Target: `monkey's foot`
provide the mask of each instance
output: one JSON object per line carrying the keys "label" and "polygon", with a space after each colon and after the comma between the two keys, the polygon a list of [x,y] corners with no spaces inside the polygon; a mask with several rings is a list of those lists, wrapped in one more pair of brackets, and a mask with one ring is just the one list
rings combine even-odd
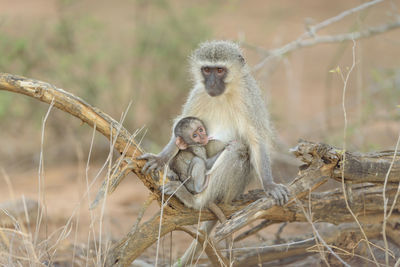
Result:
{"label": "monkey's foot", "polygon": [[160,186],[160,190],[164,192],[164,194],[171,195],[175,194],[178,190],[183,184],[179,181],[171,181],[167,183],[163,186]]}
{"label": "monkey's foot", "polygon": [[167,173],[167,178],[171,181],[178,181],[179,179],[179,177],[176,173],[169,169]]}
{"label": "monkey's foot", "polygon": [[276,203],[276,204],[281,206],[288,202],[290,193],[289,192],[288,188],[284,185],[283,184],[279,184],[273,183],[274,184],[270,184],[266,185],[266,189],[265,191],[267,195],[271,196],[275,199]]}

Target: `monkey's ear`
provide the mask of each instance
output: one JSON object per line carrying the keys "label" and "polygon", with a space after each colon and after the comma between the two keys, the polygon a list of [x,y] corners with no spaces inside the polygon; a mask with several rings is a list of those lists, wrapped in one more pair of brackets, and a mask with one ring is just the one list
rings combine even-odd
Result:
{"label": "monkey's ear", "polygon": [[186,150],[188,146],[186,142],[184,141],[182,137],[178,136],[175,141],[175,143],[180,150]]}

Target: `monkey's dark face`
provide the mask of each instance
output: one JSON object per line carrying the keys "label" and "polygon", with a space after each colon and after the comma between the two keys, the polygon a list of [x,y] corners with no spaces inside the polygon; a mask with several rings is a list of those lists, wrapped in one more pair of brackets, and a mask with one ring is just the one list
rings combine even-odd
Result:
{"label": "monkey's dark face", "polygon": [[213,97],[216,96],[223,94],[226,88],[225,79],[227,75],[227,71],[228,72],[226,68],[221,66],[203,66],[201,69],[202,76],[204,77],[204,83],[206,91],[209,95]]}

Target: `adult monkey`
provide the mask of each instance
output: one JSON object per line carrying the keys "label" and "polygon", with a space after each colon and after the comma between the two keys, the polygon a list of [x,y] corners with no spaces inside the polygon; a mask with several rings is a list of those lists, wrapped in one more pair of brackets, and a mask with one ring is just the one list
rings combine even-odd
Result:
{"label": "adult monkey", "polygon": [[[191,71],[193,76],[194,86],[183,108],[182,114],[177,120],[182,117],[191,116],[197,117],[202,120],[206,126],[211,137],[229,144],[221,154],[210,171],[209,183],[203,192],[192,196],[183,186],[176,192],[176,196],[187,206],[199,209],[214,201],[221,201],[228,202],[243,192],[254,176],[260,180],[266,193],[276,199],[277,204],[282,205],[288,201],[288,190],[284,185],[274,183],[271,172],[269,151],[272,134],[268,113],[259,88],[251,74],[238,45],[228,41],[212,41],[203,43],[195,50],[191,57]],[[160,170],[178,151],[175,141],[176,136],[172,135],[171,140],[158,155],[146,154],[138,158],[148,160],[143,168],[143,172],[147,173]],[[211,141],[207,147],[208,157],[218,152],[218,148],[214,147]],[[166,185],[165,189],[170,192],[179,187],[175,180]],[[209,224],[205,226],[207,232],[211,231],[213,225]]]}

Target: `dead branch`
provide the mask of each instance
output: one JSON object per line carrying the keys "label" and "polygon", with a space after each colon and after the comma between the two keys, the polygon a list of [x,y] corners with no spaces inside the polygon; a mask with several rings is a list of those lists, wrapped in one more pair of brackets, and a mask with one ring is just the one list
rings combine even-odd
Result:
{"label": "dead branch", "polygon": [[[319,144],[303,141],[301,141],[297,147],[292,150],[295,156],[306,164],[300,168],[302,169],[289,187],[291,194],[297,198],[301,198],[308,192],[325,182],[329,178],[338,179],[338,174],[343,163],[343,151],[323,144]],[[258,219],[268,219],[276,221],[291,221],[298,219],[298,216],[302,217],[296,208],[293,209],[293,203],[291,200],[283,209],[276,206],[272,207],[271,199],[266,198],[262,198],[254,202],[244,209],[236,213],[226,222],[217,227],[216,236],[218,240],[222,239],[252,222]],[[383,183],[394,153],[386,152],[371,154],[364,154],[346,152],[346,162],[344,175],[346,183]],[[339,218],[333,218],[333,222],[324,216],[330,217],[328,213],[321,217],[325,222],[340,223],[340,219],[345,217],[349,214],[344,205],[343,193],[336,194],[339,190],[330,192],[321,193],[323,197],[317,197],[319,194],[313,194],[313,198],[321,198],[316,204],[321,205],[326,200],[331,201],[336,200],[324,207],[329,210],[333,207],[337,208],[342,207]],[[352,198],[356,199],[358,195],[362,196],[363,192],[375,192],[370,197],[375,199],[381,204],[371,208],[383,211],[383,205],[382,200],[377,200],[381,198],[382,191],[382,187],[361,187],[361,189],[354,188]],[[400,176],[391,174],[389,177],[389,182],[398,182]],[[394,166],[391,171],[398,171],[400,160],[396,158]],[[388,194],[395,194],[398,187],[390,187]],[[354,199],[351,205],[364,205],[364,200],[358,203]],[[286,220],[283,220],[277,215],[284,211],[289,213],[283,214]],[[369,165],[359,164],[365,158]],[[288,210],[291,209],[296,213],[292,213]],[[348,166],[353,162],[354,166]],[[364,208],[359,207],[361,212]],[[370,172],[375,175],[369,175]]]}
{"label": "dead branch", "polygon": [[282,47],[270,50],[266,50],[262,48],[253,46],[248,44],[243,44],[250,47],[265,55],[264,59],[259,63],[253,67],[254,72],[260,69],[273,57],[278,57],[299,49],[325,43],[338,43],[348,41],[352,41],[366,38],[381,34],[400,27],[400,21],[398,18],[396,21],[365,29],[366,30],[334,35],[318,36],[316,32],[332,24],[341,20],[348,15],[358,12],[381,2],[384,0],[374,0],[362,4],[354,8],[345,11],[335,16],[314,25],[307,25],[307,30],[299,37],[295,40],[288,43]]}
{"label": "dead branch", "polygon": [[[131,134],[119,123],[108,115],[96,108],[92,106],[80,98],[66,91],[48,83],[15,75],[4,73],[0,73],[0,90],[3,90],[26,95],[34,98],[40,101],[50,104],[54,100],[54,106],[59,109],[68,113],[78,118],[83,122],[92,127],[96,126],[96,130],[103,134],[108,140],[112,136],[115,141],[114,147],[121,153],[126,149],[126,156],[134,158],[142,154],[142,150],[134,141]],[[150,176],[138,175],[142,182],[152,191],[156,190],[158,187]],[[138,174],[143,166],[144,161],[134,161],[133,171]]]}
{"label": "dead branch", "polygon": [[372,0],[374,1],[365,2],[358,6],[351,9],[346,10],[342,12],[336,16],[329,18],[315,25],[309,27],[309,35],[313,35],[316,32],[336,22],[337,22],[350,15],[363,10],[379,3],[383,2],[385,0]]}
{"label": "dead branch", "polygon": [[311,46],[324,43],[338,43],[342,42],[347,41],[357,40],[370,37],[375,35],[384,33],[397,28],[400,27],[400,20],[397,21],[381,25],[375,27],[371,27],[363,31],[359,31],[341,34],[329,36],[328,35],[324,36],[316,36],[311,39],[297,41],[278,49],[270,51],[271,56],[283,55],[294,50]]}
{"label": "dead branch", "polygon": [[[344,164],[345,182],[350,184],[371,183],[376,183],[383,184],[387,173],[394,155],[394,151],[384,151],[386,152],[368,153],[364,154],[351,152],[346,152],[345,162],[340,161],[338,165],[334,170],[332,179],[333,178],[341,182],[342,176],[341,169]],[[389,175],[389,182],[397,184],[400,182],[400,161],[396,160],[394,163]],[[400,153],[396,153],[396,158],[400,156]]]}
{"label": "dead branch", "polygon": [[136,143],[131,140],[131,134],[119,123],[106,114],[102,112],[98,109],[92,106],[80,98],[64,90],[47,83],[15,75],[4,73],[0,73],[0,90],[4,90],[26,95],[34,98],[40,101],[50,104],[54,98],[54,106],[78,118],[92,127],[96,124],[96,130],[101,133],[109,139],[111,135],[117,139],[115,146],[116,149],[122,152],[125,147],[129,145],[128,154],[131,156],[139,156],[142,151]]}
{"label": "dead branch", "polygon": [[[125,155],[132,159],[129,167],[139,178],[150,191],[154,192],[159,202],[161,199],[160,193],[157,183],[148,175],[144,175],[139,171],[142,169],[144,161],[137,161],[136,157],[141,155],[142,151],[133,139],[131,134],[119,123],[103,112],[87,103],[83,100],[64,90],[50,84],[32,79],[0,72],[0,90],[23,94],[49,104],[54,100],[54,106],[78,118],[101,133],[108,139],[112,136],[115,141],[114,147],[121,153],[126,151]],[[157,241],[159,218],[154,218],[140,227],[139,230],[131,233],[117,244],[112,249],[108,258],[111,262],[122,262],[126,265],[130,263],[148,247],[152,244]],[[179,226],[197,224],[198,219],[191,209],[186,208],[175,198],[170,198],[165,210],[165,217],[162,222],[169,227],[163,227],[162,236],[170,232]],[[125,168],[126,162],[119,167],[123,170],[116,170],[115,174],[121,174],[115,176],[110,188],[111,192],[126,175]],[[210,212],[203,212],[201,220],[206,220],[217,219]],[[229,214],[240,208],[239,207],[235,208],[225,208]],[[242,207],[250,202],[244,200]],[[139,238],[135,238],[138,233],[141,234]],[[168,216],[172,216],[173,220],[168,219]],[[124,260],[119,261],[120,257]]]}
{"label": "dead branch", "polygon": [[237,242],[242,240],[252,235],[257,233],[261,230],[273,224],[274,222],[269,220],[265,220],[250,229],[244,232],[238,236],[234,238],[234,242]]}
{"label": "dead branch", "polygon": [[397,217],[391,218],[388,223],[387,234],[387,235],[393,243],[400,247],[400,235],[398,234],[400,230],[400,219],[397,215]]}
{"label": "dead branch", "polygon": [[[221,240],[245,226],[250,222],[257,219],[267,219],[276,222],[306,222],[303,212],[295,205],[288,205],[284,207],[279,207],[275,206],[267,210],[262,210],[255,211],[256,208],[262,208],[262,205],[269,202],[263,199],[260,199],[235,214],[226,222],[217,227],[215,238]],[[342,190],[338,189],[332,191],[320,193],[312,193],[310,199],[306,198],[300,202],[306,208],[311,207],[314,220],[332,223],[337,225],[341,223],[352,222],[353,218],[347,210]],[[382,186],[361,186],[353,189],[353,201],[351,204],[352,211],[357,214],[360,221],[367,222],[382,223],[383,219],[383,213]],[[397,187],[391,187],[387,191],[390,206],[393,202],[394,197],[397,191]],[[396,214],[400,209],[399,200],[396,204]]]}
{"label": "dead branch", "polygon": [[[308,234],[291,239],[282,240],[282,244],[271,244],[271,242],[265,244],[261,244],[256,247],[251,247],[237,248],[233,249],[235,253],[235,266],[241,266],[245,265],[250,266],[262,263],[284,259],[291,257],[300,257],[298,256],[306,257],[317,250],[311,248],[317,245],[315,238],[312,234]],[[324,227],[326,228],[319,230],[319,231],[324,240],[329,244],[336,244],[342,240],[350,237],[356,243],[362,238],[361,232],[357,224],[353,223],[346,223],[339,226]],[[364,229],[367,234],[368,238],[374,238],[379,237],[381,229],[381,225],[377,224],[364,224]],[[353,251],[348,251],[347,256],[352,256]]]}
{"label": "dead branch", "polygon": [[[130,160],[122,164],[119,170],[115,169],[115,182],[113,179],[111,190],[115,189],[119,182],[126,175],[127,165],[153,194],[157,200],[161,201],[161,193],[156,182],[149,176],[142,175],[140,171],[144,163],[135,159],[142,151],[135,142],[130,133],[117,122],[97,109],[91,106],[79,98],[63,90],[46,83],[18,76],[0,73],[0,90],[4,90],[27,95],[47,103],[54,102],[54,106],[80,119],[100,132],[108,138],[113,137],[116,149],[121,152],[126,151],[126,155]],[[339,189],[328,192],[310,194],[310,192],[322,184],[330,178],[337,179],[337,172],[342,165],[343,151],[327,145],[302,141],[292,152],[305,163],[300,172],[289,186],[291,194],[301,200],[306,209],[310,206],[315,220],[335,223],[352,222],[353,219],[344,205],[343,194]],[[218,241],[257,219],[267,219],[275,222],[298,221],[305,221],[304,215],[292,201],[283,207],[277,207],[272,199],[265,196],[264,191],[258,190],[245,195],[230,205],[220,205],[225,215],[233,217],[218,228],[216,235]],[[127,266],[159,238],[158,232],[161,216],[157,214],[151,219],[138,227],[134,226],[124,238],[115,244],[106,257],[109,265]],[[389,152],[370,154],[366,155],[346,152],[346,161],[344,174],[346,183],[361,183],[369,182],[380,184],[384,179],[393,154]],[[382,219],[382,186],[357,186],[352,191],[353,197],[352,210],[359,214],[360,222],[379,223]],[[199,213],[184,206],[173,196],[167,199],[167,203],[163,203],[164,207],[160,236],[179,229],[183,226],[195,224],[199,221]],[[389,184],[399,182],[399,159],[396,159],[392,173],[389,177]],[[386,190],[390,205],[398,187],[388,186]],[[215,220],[215,216],[207,211],[202,211],[200,221]],[[396,203],[393,216],[398,214],[400,204]],[[218,257],[218,252],[214,252],[210,257]]]}
{"label": "dead branch", "polygon": [[95,200],[90,204],[90,209],[95,209],[100,202],[105,196],[106,194],[110,194],[115,191],[115,190],[120,183],[134,168],[135,164],[130,157],[125,157],[125,155],[121,155],[121,157],[117,159],[112,167],[111,174],[109,180],[105,179],[102,184],[96,195]]}
{"label": "dead branch", "polygon": [[219,266],[223,265],[225,266],[229,266],[229,261],[222,254],[219,250],[216,250],[216,243],[215,245],[211,239],[209,239],[205,234],[207,233],[195,233],[184,227],[180,227],[177,229],[185,232],[190,235],[193,239],[197,239],[199,244],[204,247],[204,251],[208,257],[211,262],[213,266]]}

